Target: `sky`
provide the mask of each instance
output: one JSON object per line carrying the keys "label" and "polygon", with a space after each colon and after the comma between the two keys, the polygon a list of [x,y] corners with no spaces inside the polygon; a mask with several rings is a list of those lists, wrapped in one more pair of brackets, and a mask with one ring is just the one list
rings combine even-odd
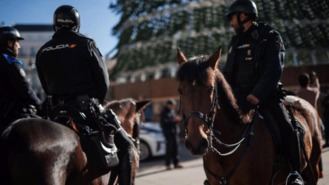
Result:
{"label": "sky", "polygon": [[52,24],[53,18],[53,14],[57,7],[65,4],[70,5],[76,8],[80,14],[80,32],[85,35],[94,39],[104,57],[108,52],[114,48],[117,42],[117,38],[112,35],[112,27],[118,22],[120,17],[108,8],[110,3],[115,0],[0,0],[0,24],[4,23],[5,25],[24,24]]}

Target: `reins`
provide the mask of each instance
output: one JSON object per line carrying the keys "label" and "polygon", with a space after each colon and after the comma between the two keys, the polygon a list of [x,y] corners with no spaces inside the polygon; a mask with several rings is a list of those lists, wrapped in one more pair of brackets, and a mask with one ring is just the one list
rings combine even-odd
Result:
{"label": "reins", "polygon": [[[237,150],[250,134],[249,132],[252,124],[249,124],[243,133],[240,140],[234,143],[228,144],[220,140],[218,136],[219,136],[220,131],[218,131],[214,130],[214,123],[217,110],[219,106],[218,101],[218,85],[216,85],[213,91],[214,95],[214,97],[211,103],[210,109],[209,109],[208,113],[204,113],[199,111],[193,111],[188,114],[183,121],[185,128],[187,127],[188,121],[190,119],[193,117],[197,118],[204,122],[209,129],[208,140],[209,143],[207,152],[214,152],[221,156],[227,156],[231,155]],[[218,144],[227,148],[233,148],[231,151],[224,153],[220,151],[215,147],[213,145],[213,141],[214,141]]]}
{"label": "reins", "polygon": [[[241,144],[245,143],[247,144],[233,167],[225,176],[220,177],[207,169],[206,166],[204,167],[207,172],[213,176],[219,179],[219,185],[228,185],[230,177],[234,174],[241,162],[243,157],[247,151],[248,147],[250,143],[251,136],[255,135],[254,134],[254,124],[252,123],[248,124],[246,128],[245,128],[241,137],[237,142],[228,144],[224,142],[219,138],[220,134],[220,131],[214,129],[214,124],[217,111],[219,106],[218,101],[218,86],[217,84],[213,91],[214,95],[214,99],[212,100],[210,109],[209,109],[208,113],[204,113],[199,111],[195,111],[191,112],[187,115],[183,121],[185,129],[187,128],[188,120],[194,117],[199,119],[204,122],[209,129],[208,140],[209,146],[208,144],[208,149],[206,153],[213,152],[218,155],[224,157],[229,156],[233,154],[240,148]],[[227,152],[222,152],[214,146],[214,142],[215,143],[226,148],[233,148]],[[180,109],[181,111],[181,104]]]}

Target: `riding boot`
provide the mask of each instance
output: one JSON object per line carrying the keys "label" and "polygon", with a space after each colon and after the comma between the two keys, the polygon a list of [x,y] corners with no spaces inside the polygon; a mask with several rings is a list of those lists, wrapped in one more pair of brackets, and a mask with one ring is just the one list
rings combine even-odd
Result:
{"label": "riding boot", "polygon": [[301,150],[300,146],[299,131],[295,130],[295,131],[291,138],[290,139],[290,150],[288,151],[289,155],[288,153],[291,162],[292,168],[293,171],[297,171],[300,172],[301,170]]}
{"label": "riding boot", "polygon": [[132,185],[133,183],[133,172],[132,163],[134,155],[133,149],[134,145],[132,141],[129,138],[127,134],[124,130],[119,130],[115,135],[114,141],[119,150],[118,156],[120,161],[119,164],[118,168],[119,182],[120,185]]}
{"label": "riding boot", "polygon": [[286,181],[286,185],[304,185],[304,182],[300,174],[301,168],[301,156],[299,136],[299,132],[296,130],[290,139],[290,150],[287,151],[289,158],[290,163],[291,161],[291,166],[292,170],[288,175]]}
{"label": "riding boot", "polygon": [[285,119],[284,118],[285,123],[290,125],[289,130],[290,132],[287,138],[288,138],[289,143],[289,147],[286,152],[288,159],[290,162],[292,170],[291,171],[288,175],[286,179],[286,185],[304,185],[304,182],[300,172],[301,172],[301,161],[300,134],[296,124],[296,121],[291,112],[287,112],[289,111],[281,104],[281,109]]}
{"label": "riding boot", "polygon": [[120,185],[132,185],[134,184],[133,175],[132,161],[133,153],[132,149],[128,149],[128,151],[125,151],[119,152],[119,158],[120,162],[119,165],[119,169],[118,180]]}
{"label": "riding boot", "polygon": [[119,151],[118,154],[120,162],[119,165],[111,169],[111,174],[110,179],[108,184],[114,184],[114,181],[115,183],[118,176],[118,184],[123,185],[134,185],[134,178],[133,174],[134,174],[132,162],[134,160],[131,158],[133,155],[133,150],[129,149],[131,150],[125,151]]}
{"label": "riding boot", "polygon": [[127,133],[122,128],[120,122],[115,114],[111,109],[103,113],[103,117],[107,120],[105,124],[103,124],[105,130],[112,130],[115,126],[116,130],[114,137],[114,142],[117,147],[118,147],[119,153],[118,151],[119,162],[118,171],[117,169],[119,176],[119,184],[122,185],[132,185],[133,183],[133,174],[132,163],[134,152],[133,153],[134,148],[134,144],[130,138],[129,138]]}
{"label": "riding boot", "polygon": [[[291,164],[292,170],[288,175],[286,179],[286,185],[304,185],[304,182],[300,174],[301,167],[300,166],[301,159],[300,158],[300,150],[299,133],[297,129],[295,129],[296,125],[293,125],[297,123],[295,123],[291,114],[289,113],[284,104],[279,101],[279,102],[272,104],[271,108],[270,109],[276,119],[276,120],[279,125],[281,136],[282,134],[282,139],[284,148],[283,152],[285,155],[287,159]],[[283,141],[288,141],[288,145],[286,142]]]}

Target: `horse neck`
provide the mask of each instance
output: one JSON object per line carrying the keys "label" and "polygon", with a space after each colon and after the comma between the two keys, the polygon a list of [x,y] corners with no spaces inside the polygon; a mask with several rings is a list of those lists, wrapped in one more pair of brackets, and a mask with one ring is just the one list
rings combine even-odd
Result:
{"label": "horse neck", "polygon": [[121,125],[125,131],[126,131],[129,136],[132,136],[133,134],[133,132],[134,124],[129,123],[125,122],[121,123]]}
{"label": "horse neck", "polygon": [[223,132],[227,133],[229,135],[239,135],[244,130],[245,126],[240,123],[240,119],[241,112],[236,99],[231,88],[229,84],[226,80],[223,74],[219,70],[217,71],[216,72],[216,82],[217,86],[218,102],[220,106],[216,113],[215,124],[214,122],[214,127],[220,129],[222,133]]}
{"label": "horse neck", "polygon": [[228,142],[231,141],[235,141],[240,138],[243,133],[246,126],[240,123],[236,118],[229,114],[227,110],[224,109],[226,108],[222,108],[217,110],[214,123],[214,130],[220,133],[220,137],[224,139]]}

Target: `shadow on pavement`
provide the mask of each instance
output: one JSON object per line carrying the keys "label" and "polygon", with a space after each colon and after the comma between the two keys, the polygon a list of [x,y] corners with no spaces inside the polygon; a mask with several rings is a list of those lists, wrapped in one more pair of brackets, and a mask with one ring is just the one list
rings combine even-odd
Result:
{"label": "shadow on pavement", "polygon": [[182,168],[178,169],[174,169],[166,170],[165,168],[161,169],[155,169],[151,171],[143,173],[142,172],[136,175],[138,176],[136,176],[137,178],[146,176],[153,175],[165,172],[167,172],[175,170],[181,170],[188,169],[197,168],[201,168],[199,167],[203,165],[197,164],[193,165],[185,166]]}
{"label": "shadow on pavement", "polygon": [[[184,162],[193,160],[201,158],[203,156],[198,156],[192,155],[190,151],[186,148],[183,142],[181,142],[183,141],[179,142],[179,160],[180,162]],[[165,166],[165,161],[164,156],[160,156],[158,157],[154,157],[141,162],[139,171],[143,171],[145,168],[149,168],[153,166]]]}

